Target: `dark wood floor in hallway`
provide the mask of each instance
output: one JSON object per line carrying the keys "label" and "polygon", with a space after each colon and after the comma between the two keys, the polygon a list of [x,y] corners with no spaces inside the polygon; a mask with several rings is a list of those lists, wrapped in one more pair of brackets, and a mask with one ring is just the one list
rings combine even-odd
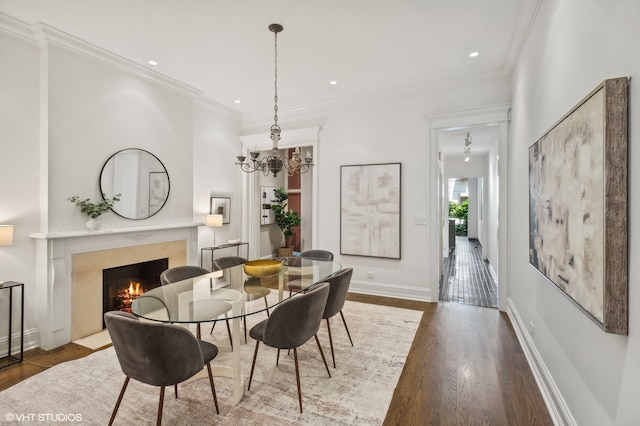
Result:
{"label": "dark wood floor in hallway", "polygon": [[443,275],[440,287],[439,301],[443,301],[470,304],[479,306],[498,307],[497,278],[489,263],[482,256],[482,247],[478,239],[470,239],[465,236],[456,236],[455,248],[450,252],[443,265]]}
{"label": "dark wood floor in hallway", "polygon": [[384,422],[385,426],[396,425],[553,425],[552,421],[507,314],[495,309],[455,303],[428,303]]}

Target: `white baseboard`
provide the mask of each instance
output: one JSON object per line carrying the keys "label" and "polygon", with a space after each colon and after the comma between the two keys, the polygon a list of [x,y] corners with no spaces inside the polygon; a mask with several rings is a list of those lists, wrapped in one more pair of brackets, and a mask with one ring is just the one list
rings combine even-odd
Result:
{"label": "white baseboard", "polygon": [[534,343],[514,305],[511,299],[509,299],[507,312],[514,328],[517,337],[540,390],[543,398],[555,425],[570,426],[578,425],[577,424],[553,378],[536,348]]}
{"label": "white baseboard", "polygon": [[[37,329],[33,329],[29,330],[25,330],[24,335],[23,350],[25,351],[39,347],[39,334]],[[20,333],[13,333],[11,337],[11,347],[12,355],[17,356],[19,352],[20,348]],[[8,340],[7,336],[3,336],[0,340],[0,353],[3,356],[7,355],[8,349]]]}
{"label": "white baseboard", "polygon": [[433,301],[431,297],[431,292],[429,288],[419,288],[400,285],[396,284],[380,283],[365,281],[352,280],[350,286],[349,291],[353,292],[379,296],[390,297],[422,301],[430,302]]}

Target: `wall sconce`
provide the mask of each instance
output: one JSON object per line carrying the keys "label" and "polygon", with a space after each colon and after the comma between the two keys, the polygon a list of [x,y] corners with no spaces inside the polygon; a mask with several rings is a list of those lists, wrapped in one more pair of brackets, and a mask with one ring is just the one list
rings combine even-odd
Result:
{"label": "wall sconce", "polygon": [[13,245],[13,225],[0,225],[0,246],[9,246]]}
{"label": "wall sconce", "polygon": [[[206,220],[206,225],[213,228],[221,227],[223,224],[223,215],[217,214],[210,214],[212,215],[207,215]],[[213,246],[215,246],[215,231],[214,233]]]}

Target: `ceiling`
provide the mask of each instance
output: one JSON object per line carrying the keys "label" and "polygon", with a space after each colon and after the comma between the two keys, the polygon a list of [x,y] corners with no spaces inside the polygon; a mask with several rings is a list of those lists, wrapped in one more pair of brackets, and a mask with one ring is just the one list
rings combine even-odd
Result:
{"label": "ceiling", "polygon": [[[143,66],[182,82],[202,92],[203,96],[241,114],[265,113],[273,109],[274,85],[274,38],[267,25],[281,23],[285,30],[278,35],[278,104],[281,110],[357,96],[478,75],[509,75],[525,38],[538,0],[248,0],[239,1],[219,0],[0,0],[0,12],[29,24],[42,22]],[[156,67],[147,63],[150,58],[159,62]],[[468,56],[474,50],[480,53],[475,59]]]}

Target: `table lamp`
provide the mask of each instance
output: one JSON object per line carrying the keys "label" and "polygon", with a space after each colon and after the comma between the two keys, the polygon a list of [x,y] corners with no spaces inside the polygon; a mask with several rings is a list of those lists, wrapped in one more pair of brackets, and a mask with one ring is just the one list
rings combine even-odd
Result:
{"label": "table lamp", "polygon": [[[223,225],[223,215],[217,214],[211,214],[206,216],[206,224],[207,226],[215,228],[220,227]],[[214,233],[213,246],[215,246],[215,231]]]}
{"label": "table lamp", "polygon": [[13,243],[13,225],[0,225],[0,246],[11,246]]}

